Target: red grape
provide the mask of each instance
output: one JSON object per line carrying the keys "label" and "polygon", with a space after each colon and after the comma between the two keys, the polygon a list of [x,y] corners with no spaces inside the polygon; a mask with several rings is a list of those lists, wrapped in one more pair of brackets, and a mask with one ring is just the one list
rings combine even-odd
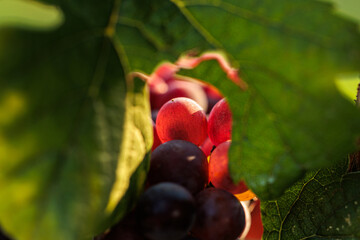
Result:
{"label": "red grape", "polygon": [[180,97],[184,97],[189,98],[193,100],[199,104],[203,109],[205,111],[206,111],[208,103],[207,102],[207,97],[205,92],[202,87],[198,84],[194,82],[184,81],[175,80],[168,83],[168,91],[160,97],[160,100],[158,104],[162,105],[174,98]]}
{"label": "red grape", "polygon": [[221,143],[231,139],[232,123],[232,116],[231,111],[225,99],[222,99],[216,104],[215,105],[210,113],[208,121],[208,131],[209,137],[215,146],[219,145]]}
{"label": "red grape", "polygon": [[237,240],[244,239],[245,237],[248,233],[250,229],[251,225],[251,212],[249,206],[251,201],[249,200],[247,201],[240,201],[244,210],[245,216],[245,226],[243,231],[240,236],[239,236]]}
{"label": "red grape", "polygon": [[159,137],[162,142],[179,139],[191,142],[198,146],[201,145],[207,136],[207,121],[206,116],[204,112],[200,106],[194,101],[188,98],[176,98],[169,101],[163,105],[159,112],[157,116],[156,125],[157,132]]}
{"label": "red grape", "polygon": [[150,102],[152,110],[160,109],[165,103],[174,98],[180,97],[184,97],[189,98],[193,100],[199,104],[205,111],[208,107],[208,99],[206,94],[204,90],[201,85],[195,82],[183,81],[173,79],[167,83],[167,88],[168,87],[166,91],[161,93],[150,89]]}
{"label": "red grape", "polygon": [[163,95],[167,92],[161,93],[157,92],[153,90],[150,87],[150,103],[151,109],[152,111],[160,109],[163,104],[162,99]]}
{"label": "red grape", "polygon": [[167,240],[171,239],[176,240],[185,237],[187,233],[193,225],[195,218],[195,203],[193,197],[186,189],[179,185],[172,183],[160,183],[150,188],[143,194],[138,203],[136,211],[136,218],[141,230],[146,237],[152,240]]}
{"label": "red grape", "polygon": [[150,186],[162,182],[173,182],[181,185],[187,189],[194,195],[204,189],[209,182],[208,173],[208,163],[205,155],[197,146],[189,142],[181,140],[172,140],[157,147],[152,154],[150,164],[150,168],[147,181]]}
{"label": "red grape", "polygon": [[247,191],[248,189],[243,181],[235,185],[229,174],[228,165],[228,152],[232,141],[228,141],[222,143],[218,145],[210,155],[209,168],[209,177],[212,184],[217,188],[221,188],[235,194],[241,193]]}
{"label": "red grape", "polygon": [[206,138],[206,139],[200,147],[200,148],[204,153],[207,156],[209,156],[213,147],[214,146],[209,138]]}
{"label": "red grape", "polygon": [[252,211],[251,212],[251,224],[250,229],[246,236],[246,239],[253,240],[260,240],[262,239],[263,229],[264,231],[263,226],[261,218],[260,204],[260,200],[258,200],[253,203],[254,205],[254,207]]}
{"label": "red grape", "polygon": [[200,192],[196,197],[196,220],[194,226],[191,231],[193,235],[201,240],[234,240],[242,233],[245,227],[245,213],[241,203],[230,193],[224,190],[215,188],[208,188]]}

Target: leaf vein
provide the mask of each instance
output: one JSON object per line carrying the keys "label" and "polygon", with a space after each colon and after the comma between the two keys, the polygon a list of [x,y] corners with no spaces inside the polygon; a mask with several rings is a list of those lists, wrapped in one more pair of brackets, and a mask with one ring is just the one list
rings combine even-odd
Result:
{"label": "leaf vein", "polygon": [[146,25],[139,21],[126,17],[119,17],[118,22],[119,24],[137,29],[144,38],[158,51],[163,51],[165,48],[165,44],[161,42],[161,40],[156,38],[153,34],[146,29]]}
{"label": "leaf vein", "polygon": [[237,6],[232,4],[217,0],[182,0],[181,3],[184,7],[187,6],[200,6],[215,7],[249,21],[278,30],[285,34],[295,36],[303,39],[309,42],[317,43],[320,46],[327,46],[331,45],[331,38],[324,36],[311,32],[309,32],[291,27],[282,23],[285,21],[276,21],[265,17],[255,13],[251,11]]}
{"label": "leaf vein", "polygon": [[203,36],[206,41],[213,46],[220,49],[224,49],[224,48],[220,42],[213,36],[212,36],[210,32],[206,30],[206,28],[202,26],[199,22],[191,13],[185,6],[184,1],[180,0],[171,0],[179,9],[180,11],[193,27],[199,32],[201,36]]}

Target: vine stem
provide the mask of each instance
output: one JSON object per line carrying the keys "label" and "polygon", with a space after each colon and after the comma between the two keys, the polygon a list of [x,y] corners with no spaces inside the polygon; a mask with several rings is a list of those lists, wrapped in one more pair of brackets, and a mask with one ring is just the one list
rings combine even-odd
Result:
{"label": "vine stem", "polygon": [[[360,151],[357,151],[357,152],[350,154],[349,155],[349,163],[348,172],[353,172],[360,171]],[[360,84],[359,82],[357,89],[357,93],[355,102],[357,107],[360,108]],[[360,139],[358,139],[356,144],[360,149]]]}

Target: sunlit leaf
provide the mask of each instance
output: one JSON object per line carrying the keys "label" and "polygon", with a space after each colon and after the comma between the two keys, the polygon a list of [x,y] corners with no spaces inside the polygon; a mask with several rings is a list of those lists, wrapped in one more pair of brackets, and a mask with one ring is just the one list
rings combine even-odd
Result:
{"label": "sunlit leaf", "polygon": [[[111,28],[104,19],[109,19],[112,5],[110,1],[102,3],[103,8],[94,5],[87,6],[88,13],[92,10],[103,16],[93,23],[92,15],[74,13],[73,8],[82,6],[74,3],[61,5],[67,21],[58,29],[44,33],[18,30],[7,28],[0,33],[1,42],[0,65],[0,204],[0,224],[10,236],[20,240],[74,239],[90,239],[97,233],[104,230],[113,223],[109,219],[123,196],[136,197],[142,189],[147,169],[148,156],[152,143],[152,130],[146,85],[138,79],[126,79],[127,70],[111,38],[105,34],[105,29]],[[118,217],[127,212],[135,204],[133,202],[120,203],[123,211]],[[129,181],[133,174],[137,179]]]}
{"label": "sunlit leaf", "polygon": [[33,1],[19,0],[0,0],[0,28],[7,27],[14,27],[31,29],[42,30],[46,30],[54,28],[59,26],[63,21],[63,15],[61,11],[57,8],[53,6],[41,4],[41,3]]}
{"label": "sunlit leaf", "polygon": [[[239,69],[241,77],[248,87],[240,88],[229,80],[215,61],[200,64],[196,69],[184,73],[214,84],[228,98],[233,114],[233,142],[230,154],[230,170],[235,181],[244,178],[251,190],[263,200],[277,197],[309,171],[334,164],[355,147],[355,141],[360,132],[360,116],[354,105],[341,96],[334,82],[341,73],[358,72],[360,68],[360,36],[357,24],[336,15],[331,4],[314,0],[292,1],[284,0],[274,1],[232,0],[165,1],[159,0],[112,0],[100,1],[44,0],[47,11],[35,14],[38,9],[29,10],[29,24],[45,31],[36,32],[24,27],[24,22],[14,25],[9,24],[0,31],[0,225],[11,235],[20,240],[75,239],[91,238],[96,232],[108,227],[133,207],[144,183],[152,141],[148,97],[145,84],[125,76],[134,71],[150,74],[161,61],[173,62],[186,52],[194,56],[210,50],[226,55],[232,66]],[[9,14],[19,14],[21,9],[7,7],[0,10]],[[21,4],[40,4],[30,1],[25,1]],[[59,9],[65,22],[61,25]],[[58,21],[51,21],[56,14]]]}

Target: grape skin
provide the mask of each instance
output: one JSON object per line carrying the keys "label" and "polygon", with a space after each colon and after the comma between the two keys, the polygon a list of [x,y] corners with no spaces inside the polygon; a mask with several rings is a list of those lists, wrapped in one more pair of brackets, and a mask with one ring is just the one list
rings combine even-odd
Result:
{"label": "grape skin", "polygon": [[191,194],[183,187],[173,183],[165,182],[153,186],[146,191],[139,200],[136,211],[136,218],[140,228],[144,235],[151,240],[167,240],[171,239],[176,240],[180,239],[186,236],[193,224],[195,219],[195,202]]}
{"label": "grape skin", "polygon": [[[208,132],[209,136],[212,135],[211,143],[214,143],[215,146],[218,146],[227,141],[231,139],[232,118],[230,109],[227,104],[225,99],[223,99],[213,106],[215,110],[213,114],[210,113],[208,124]],[[246,191],[247,189],[246,185],[242,181],[240,184],[236,185],[233,183],[229,175],[228,168],[228,163],[227,154],[230,143],[225,148],[226,151],[222,150],[222,160],[216,164],[212,164],[214,169],[220,169],[222,172],[223,179],[219,180],[221,182],[213,185],[216,187],[219,187],[225,189],[234,193],[240,193]],[[178,90],[175,83],[174,86],[170,87],[172,83],[178,81],[172,81],[168,83],[169,89],[166,93],[160,96],[157,100],[159,105],[163,105],[164,102],[172,97],[190,97],[182,93],[181,86]],[[207,142],[210,138],[208,138],[202,142],[201,149],[208,154],[211,145]],[[232,238],[227,239],[236,239],[240,234]],[[219,152],[224,147],[220,147],[217,152]],[[212,239],[208,237],[199,239]],[[172,118],[171,116],[167,116],[167,118]],[[181,136],[186,135],[182,133]],[[167,175],[170,175],[167,171]],[[218,182],[215,179],[214,182]],[[195,100],[192,96],[191,98]]]}
{"label": "grape skin", "polygon": [[215,105],[210,113],[208,121],[208,133],[209,137],[215,146],[219,145],[221,143],[231,139],[232,125],[232,114],[230,109],[225,99],[225,98],[216,103]]}
{"label": "grape skin", "polygon": [[112,227],[108,233],[103,237],[97,239],[110,240],[117,240],[121,239],[128,240],[147,240],[141,234],[138,230],[138,225],[137,225],[135,213],[132,211],[126,215],[122,220]]}
{"label": "grape skin", "polygon": [[203,143],[207,136],[207,121],[206,116],[204,112],[200,106],[194,101],[190,99],[186,98],[174,98],[163,105],[159,112],[157,116],[156,123],[156,127],[158,135],[160,139],[163,143],[172,140],[183,140],[191,142],[198,146]]}
{"label": "grape skin", "polygon": [[204,153],[206,156],[210,156],[210,154],[213,148],[213,145],[210,139],[208,138],[206,138],[206,139],[200,147],[200,148]]}
{"label": "grape skin", "polygon": [[242,233],[245,227],[245,213],[241,203],[230,193],[224,190],[215,188],[207,188],[198,194],[195,199],[196,201],[196,220],[194,226],[191,231],[193,235],[201,240],[234,240]]}
{"label": "grape skin", "polygon": [[180,97],[184,97],[189,98],[193,100],[199,104],[205,111],[208,109],[208,100],[207,95],[204,89],[201,85],[195,82],[175,80],[176,79],[172,79],[167,82],[167,87],[168,87],[167,91],[163,92],[164,93],[159,93],[150,89],[150,101],[152,110],[160,109],[166,102],[174,98]]}
{"label": "grape skin", "polygon": [[234,194],[242,193],[248,190],[248,189],[244,182],[242,181],[237,184],[233,182],[230,176],[228,166],[228,152],[232,141],[227,141],[218,145],[210,155],[209,166],[209,178],[211,182],[216,188],[220,188],[228,191]]}
{"label": "grape skin", "polygon": [[255,208],[251,211],[251,225],[249,231],[246,236],[246,239],[253,239],[251,240],[261,239],[263,234],[264,229],[263,226],[261,216],[260,204],[260,200],[256,200],[252,205],[254,205],[251,207]]}
{"label": "grape skin", "polygon": [[161,106],[170,100],[174,98],[183,97],[189,98],[193,100],[201,106],[204,111],[206,111],[208,107],[208,102],[206,94],[202,87],[198,84],[193,82],[174,80],[168,83],[168,91],[164,94],[160,96],[160,100],[159,101]]}
{"label": "grape skin", "polygon": [[147,179],[148,185],[153,185],[162,182],[173,182],[181,185],[190,191],[194,195],[204,189],[209,182],[208,167],[208,162],[206,157],[202,150],[195,145],[189,142],[181,140],[172,140],[157,147],[152,154],[150,164],[150,168]]}

